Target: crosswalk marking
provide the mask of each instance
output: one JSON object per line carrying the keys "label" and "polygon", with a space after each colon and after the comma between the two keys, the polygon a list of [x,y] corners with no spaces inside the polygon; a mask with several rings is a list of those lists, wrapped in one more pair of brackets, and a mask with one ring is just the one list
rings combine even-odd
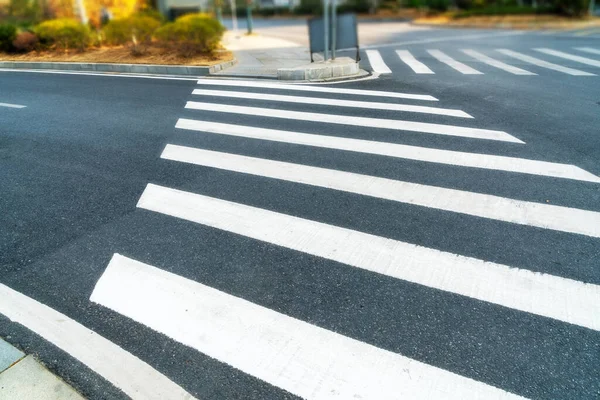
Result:
{"label": "crosswalk marking", "polygon": [[149,365],[117,345],[61,313],[0,283],[0,315],[4,315],[10,320],[22,325],[76,359],[119,389],[134,400],[195,400],[190,394],[153,368]]}
{"label": "crosswalk marking", "polygon": [[600,67],[600,61],[591,59],[586,57],[583,57],[550,49],[544,48],[536,48],[535,50],[539,52],[562,58],[597,67]]}
{"label": "crosswalk marking", "polygon": [[143,324],[211,357],[304,399],[401,399],[524,399],[518,396],[494,387],[374,346],[316,326],[205,285],[123,256],[115,254],[94,289],[91,300]]}
{"label": "crosswalk marking", "polygon": [[429,95],[425,95],[402,93],[397,92],[342,88],[336,87],[312,86],[300,84],[284,84],[261,81],[231,80],[227,80],[208,78],[197,80],[199,85],[225,86],[230,87],[240,87],[264,89],[273,89],[310,92],[366,96],[382,97],[408,99],[428,101],[438,101],[438,99]]}
{"label": "crosswalk marking", "polygon": [[575,76],[595,76],[595,74],[590,73],[583,71],[554,64],[549,62],[507,49],[497,49],[498,52],[522,61],[544,68],[553,70]]}
{"label": "crosswalk marking", "polygon": [[471,258],[348,229],[210,197],[155,185],[149,183],[138,202],[138,207],[255,239],[342,263],[347,265],[445,291],[578,325],[600,331],[600,286]]}
{"label": "crosswalk marking", "polygon": [[592,54],[600,55],[600,49],[596,49],[587,47],[580,47],[575,49]]}
{"label": "crosswalk marking", "polygon": [[481,53],[471,49],[463,49],[462,51],[466,54],[484,63],[489,65],[506,71],[513,74],[518,75],[538,75],[532,72],[510,65],[505,63],[487,56]]}
{"label": "crosswalk marking", "polygon": [[438,124],[408,121],[328,114],[292,111],[264,108],[228,105],[188,101],[185,108],[190,109],[257,116],[308,121],[386,129],[445,135],[519,143],[525,143],[503,131],[490,130]]}
{"label": "crosswalk marking", "polygon": [[366,54],[370,64],[374,72],[381,74],[391,74],[392,72],[386,64],[382,58],[380,53],[376,50],[366,50]]}
{"label": "crosswalk marking", "polygon": [[26,108],[26,106],[22,105],[6,103],[0,103],[0,107],[12,108],[23,109],[21,108]]}
{"label": "crosswalk marking", "polygon": [[420,74],[434,74],[434,72],[426,66],[426,65],[415,59],[413,55],[407,50],[395,50],[400,59],[412,69],[415,73]]}
{"label": "crosswalk marking", "polygon": [[165,159],[232,171],[316,186],[410,204],[507,222],[596,237],[600,237],[600,213],[592,211],[511,199],[496,196],[402,181],[329,169],[251,157],[168,144],[160,157]]}
{"label": "crosswalk marking", "polygon": [[324,98],[281,95],[277,95],[265,93],[261,93],[230,91],[195,89],[192,94],[197,95],[220,97],[243,99],[272,101],[305,104],[328,105],[328,106],[347,107],[406,112],[422,113],[457,117],[468,118],[474,118],[461,110],[412,105],[387,103]]}
{"label": "crosswalk marking", "polygon": [[437,149],[391,143],[313,134],[220,123],[187,119],[178,119],[176,128],[225,135],[311,146],[407,159],[452,165],[528,174],[600,183],[600,178],[574,165],[554,163],[543,161],[485,154],[471,153]]}
{"label": "crosswalk marking", "polygon": [[446,64],[452,68],[466,75],[479,75],[483,74],[483,73],[454,59],[446,54],[439,50],[427,50],[429,54],[430,54],[435,58],[441,62]]}

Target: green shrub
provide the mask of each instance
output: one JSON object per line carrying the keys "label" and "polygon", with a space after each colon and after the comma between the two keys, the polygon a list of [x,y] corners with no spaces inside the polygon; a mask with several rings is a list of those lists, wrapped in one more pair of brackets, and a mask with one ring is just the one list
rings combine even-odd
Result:
{"label": "green shrub", "polygon": [[541,7],[533,8],[529,6],[489,6],[487,7],[470,9],[462,11],[454,15],[454,18],[463,18],[475,16],[491,16],[514,15],[541,14],[547,14],[554,13],[557,9],[554,7]]}
{"label": "green shrub", "polygon": [[9,52],[13,50],[13,44],[12,44],[15,39],[17,35],[17,30],[16,26],[9,24],[0,24],[0,51]]}
{"label": "green shrub", "polygon": [[349,0],[338,6],[338,12],[341,13],[351,12],[356,13],[368,13],[370,9],[370,4],[368,0]]}
{"label": "green shrub", "polygon": [[166,24],[157,30],[155,34],[156,39],[162,44],[172,46],[183,56],[189,56],[200,53],[212,53],[218,46],[225,29],[217,20],[206,14],[189,14],[179,18],[175,22]]}
{"label": "green shrub", "polygon": [[555,2],[556,10],[560,13],[565,15],[579,17],[584,15],[588,12],[589,6],[589,0],[556,0]]}
{"label": "green shrub", "polygon": [[323,7],[321,1],[322,0],[300,0],[299,6],[295,8],[294,13],[300,15],[321,15],[323,11]]}
{"label": "green shrub", "polygon": [[432,10],[436,11],[441,12],[447,11],[449,6],[449,0],[428,0],[427,2],[427,6]]}
{"label": "green shrub", "polygon": [[68,19],[56,19],[43,22],[35,27],[34,30],[38,37],[42,46],[49,48],[53,48],[65,50],[74,49],[83,50],[90,44],[90,32],[88,27],[74,20]]}
{"label": "green shrub", "polygon": [[134,16],[130,17],[112,20],[105,26],[104,31],[106,42],[113,45],[122,45],[130,43],[141,43],[146,44],[150,42],[154,33],[160,27],[160,22],[152,17],[146,16]]}

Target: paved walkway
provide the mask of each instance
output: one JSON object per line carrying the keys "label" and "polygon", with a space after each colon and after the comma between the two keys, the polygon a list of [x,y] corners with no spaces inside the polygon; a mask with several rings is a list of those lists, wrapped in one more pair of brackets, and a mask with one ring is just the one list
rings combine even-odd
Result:
{"label": "paved walkway", "polygon": [[246,76],[263,76],[269,78],[277,78],[277,68],[292,68],[304,65],[310,63],[310,56],[308,48],[290,41],[267,36],[261,34],[247,35],[228,31],[225,36],[223,42],[224,46],[229,50],[234,52],[238,62],[235,66],[229,68],[217,74]]}
{"label": "paved walkway", "polygon": [[23,400],[84,400],[84,398],[68,385],[45,368],[30,355],[26,355],[22,352],[0,338],[0,399]]}

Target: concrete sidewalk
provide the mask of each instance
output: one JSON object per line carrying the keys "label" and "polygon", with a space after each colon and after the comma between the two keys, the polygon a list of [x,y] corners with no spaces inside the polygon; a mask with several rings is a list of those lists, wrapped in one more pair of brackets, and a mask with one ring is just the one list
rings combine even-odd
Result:
{"label": "concrete sidewalk", "polygon": [[84,400],[84,398],[58,377],[54,375],[38,362],[30,355],[26,355],[22,352],[5,341],[0,338],[0,400]]}
{"label": "concrete sidewalk", "polygon": [[333,62],[324,63],[320,55],[315,54],[315,63],[311,63],[309,48],[287,40],[259,34],[248,35],[238,32],[227,31],[223,39],[223,44],[226,48],[234,53],[237,60],[237,64],[224,70],[213,74],[218,75],[289,80],[303,81],[308,80],[321,80],[359,77],[367,74],[362,74],[358,67],[358,63],[351,59],[346,57],[341,58]]}

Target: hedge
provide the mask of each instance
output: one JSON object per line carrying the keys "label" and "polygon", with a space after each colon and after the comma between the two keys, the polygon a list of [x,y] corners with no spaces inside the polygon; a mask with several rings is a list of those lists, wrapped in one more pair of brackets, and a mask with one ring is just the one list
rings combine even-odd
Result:
{"label": "hedge", "polygon": [[84,50],[90,44],[91,38],[89,28],[75,20],[67,19],[56,19],[43,22],[35,27],[34,31],[38,36],[40,43],[43,47],[60,49],[65,50],[73,49]]}
{"label": "hedge", "polygon": [[160,26],[160,21],[157,20],[149,16],[133,16],[130,17],[112,20],[104,27],[104,32],[107,43],[113,45],[122,45],[132,42],[149,43],[151,40],[154,33]]}
{"label": "hedge", "polygon": [[217,20],[206,14],[189,14],[178,18],[174,23],[169,23],[156,30],[155,37],[160,44],[170,46],[179,52],[182,56],[189,56],[200,53],[212,53],[218,46],[225,29]]}
{"label": "hedge", "polygon": [[9,24],[0,24],[0,51],[9,52],[13,50],[13,42],[17,36],[17,29],[15,25]]}

